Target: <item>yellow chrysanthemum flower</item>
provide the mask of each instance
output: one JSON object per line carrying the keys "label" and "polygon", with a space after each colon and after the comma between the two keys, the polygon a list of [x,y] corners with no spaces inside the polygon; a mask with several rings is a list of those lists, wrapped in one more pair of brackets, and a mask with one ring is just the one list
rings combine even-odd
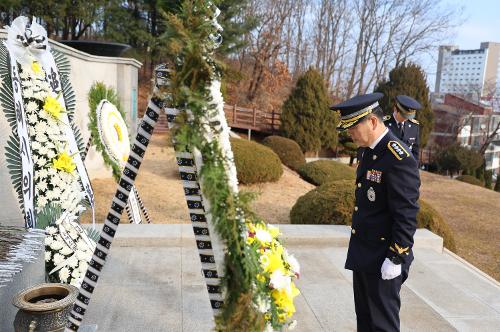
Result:
{"label": "yellow chrysanthemum flower", "polygon": [[47,112],[49,114],[56,119],[59,119],[64,109],[60,102],[55,98],[50,96],[47,96],[44,101],[43,110]]}
{"label": "yellow chrysanthemum flower", "polygon": [[53,160],[53,167],[57,169],[58,170],[64,171],[69,173],[73,172],[76,168],[76,164],[73,161],[72,157],[66,152],[62,152],[54,159]]}
{"label": "yellow chrysanthemum flower", "polygon": [[283,247],[281,246],[276,246],[269,250],[266,250],[262,255],[260,261],[261,261],[261,265],[265,272],[267,272],[271,273],[278,269],[284,269],[283,261],[282,257]]}
{"label": "yellow chrysanthemum flower", "polygon": [[33,71],[35,74],[36,75],[40,75],[42,72],[42,68],[40,64],[36,61],[32,61],[31,67]]}
{"label": "yellow chrysanthemum flower", "polygon": [[274,239],[275,239],[280,235],[280,231],[279,228],[271,225],[268,225],[267,229],[269,233],[270,233],[273,238]]}
{"label": "yellow chrysanthemum flower", "polygon": [[300,294],[299,290],[296,287],[294,283],[292,283],[289,289],[276,290],[278,289],[273,290],[271,294],[274,301],[278,308],[283,311],[285,319],[290,317],[294,314],[296,310],[293,301],[296,296]]}

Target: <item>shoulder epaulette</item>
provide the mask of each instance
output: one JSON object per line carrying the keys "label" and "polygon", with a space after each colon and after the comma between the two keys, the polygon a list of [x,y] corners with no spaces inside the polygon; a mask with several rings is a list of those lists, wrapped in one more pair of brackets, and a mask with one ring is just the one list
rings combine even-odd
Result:
{"label": "shoulder epaulette", "polygon": [[388,148],[394,155],[398,160],[401,160],[405,158],[410,156],[410,154],[408,152],[399,142],[395,141],[389,141],[387,147],[388,145]]}
{"label": "shoulder epaulette", "polygon": [[417,124],[419,124],[419,121],[415,119],[409,119],[410,122]]}
{"label": "shoulder epaulette", "polygon": [[387,115],[383,117],[383,121],[386,121],[391,119],[391,115]]}

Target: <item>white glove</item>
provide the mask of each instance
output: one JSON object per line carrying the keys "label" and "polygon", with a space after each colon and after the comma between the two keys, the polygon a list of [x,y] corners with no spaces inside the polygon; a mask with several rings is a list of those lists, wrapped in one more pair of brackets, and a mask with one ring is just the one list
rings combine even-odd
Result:
{"label": "white glove", "polygon": [[385,258],[381,268],[381,273],[382,279],[387,280],[393,279],[401,275],[402,270],[401,269],[401,264],[395,264],[387,258]]}

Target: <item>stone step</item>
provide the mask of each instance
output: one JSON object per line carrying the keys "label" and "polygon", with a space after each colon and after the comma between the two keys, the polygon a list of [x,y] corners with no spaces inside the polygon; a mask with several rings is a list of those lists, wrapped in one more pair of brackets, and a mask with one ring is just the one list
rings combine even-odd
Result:
{"label": "stone step", "polygon": [[[85,319],[84,324],[97,324],[100,331],[210,331],[214,325],[211,311],[192,232],[191,225],[135,225],[125,224],[120,226],[111,250],[108,263],[105,267]],[[440,250],[437,236],[427,231],[419,231],[416,237],[415,260],[408,280],[402,287],[401,331],[497,331],[500,324],[500,285],[449,252]],[[290,252],[296,256],[302,267],[301,278],[296,282],[301,292],[296,301],[298,325],[296,331],[356,331],[356,322],[352,289],[352,273],[344,268],[349,230],[343,226],[280,225]]]}

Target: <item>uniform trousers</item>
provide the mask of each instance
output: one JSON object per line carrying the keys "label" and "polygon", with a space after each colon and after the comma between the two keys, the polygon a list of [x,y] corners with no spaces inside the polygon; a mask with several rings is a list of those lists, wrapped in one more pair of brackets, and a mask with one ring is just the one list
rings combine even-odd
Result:
{"label": "uniform trousers", "polygon": [[400,299],[400,292],[402,284],[406,279],[408,275],[408,268],[403,268],[402,275],[390,280],[383,280],[379,274],[353,271],[353,282],[355,309],[357,320],[357,331],[361,332],[390,331],[400,331],[400,323],[399,314],[401,302]]}

